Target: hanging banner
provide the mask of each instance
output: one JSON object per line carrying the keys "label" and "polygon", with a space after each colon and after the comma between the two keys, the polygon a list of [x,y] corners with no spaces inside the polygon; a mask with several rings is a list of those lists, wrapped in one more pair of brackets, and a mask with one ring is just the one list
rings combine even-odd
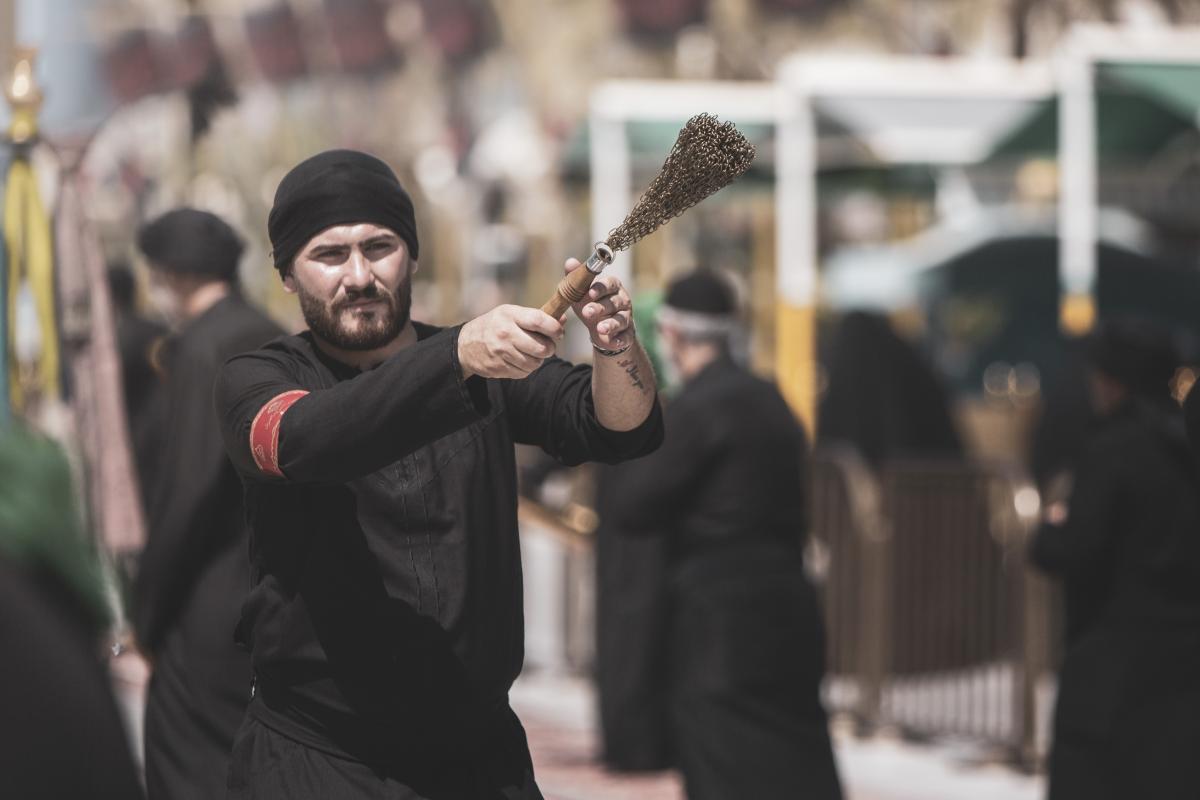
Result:
{"label": "hanging banner", "polygon": [[85,212],[78,168],[63,173],[55,225],[64,336],[64,355],[72,381],[71,404],[78,443],[86,468],[88,510],[93,529],[109,552],[120,555],[137,552],[144,543],[144,523],[126,415],[113,309],[101,245]]}
{"label": "hanging banner", "polygon": [[[40,339],[40,351],[32,374],[33,388],[42,396],[52,398],[61,397],[61,380],[53,260],[53,244],[50,220],[42,204],[35,174],[29,162],[23,158],[15,158],[10,166],[5,187],[3,233],[7,251],[7,296],[9,336],[15,335],[15,304],[24,283],[33,299]],[[12,411],[19,413],[25,408],[25,387],[19,373],[20,365],[14,357],[9,364],[9,393]]]}
{"label": "hanging banner", "polygon": [[249,14],[245,19],[246,36],[259,70],[269,82],[284,83],[304,78],[308,73],[308,64],[298,23],[290,6],[285,3]]}
{"label": "hanging banner", "polygon": [[345,71],[360,74],[376,74],[395,68],[400,62],[400,57],[387,33],[386,10],[380,0],[324,0],[325,16],[340,66]]}

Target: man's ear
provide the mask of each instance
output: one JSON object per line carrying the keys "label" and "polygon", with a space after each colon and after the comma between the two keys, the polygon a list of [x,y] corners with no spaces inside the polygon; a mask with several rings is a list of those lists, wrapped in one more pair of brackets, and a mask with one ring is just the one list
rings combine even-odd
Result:
{"label": "man's ear", "polygon": [[410,266],[409,273],[409,278],[418,271],[419,267],[418,261],[409,257],[408,261]]}
{"label": "man's ear", "polygon": [[284,289],[287,293],[294,294],[297,292],[297,287],[294,275],[294,268],[289,267],[283,275],[283,285]]}

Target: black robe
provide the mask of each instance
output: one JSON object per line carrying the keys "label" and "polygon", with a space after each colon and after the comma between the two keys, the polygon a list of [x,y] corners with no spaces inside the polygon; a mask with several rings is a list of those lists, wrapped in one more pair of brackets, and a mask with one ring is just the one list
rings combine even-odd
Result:
{"label": "black robe", "polygon": [[282,333],[277,326],[235,293],[225,297],[187,325],[169,345],[164,408],[158,439],[163,443],[148,522],[148,538],[134,587],[133,617],[140,644],[154,662],[146,709],[146,776],[150,798],[210,798],[223,796],[232,740],[249,699],[250,671],[248,656],[233,642],[238,612],[249,587],[249,561],[240,482],[224,451],[212,403],[212,389],[219,366],[231,356],[257,347]]}
{"label": "black robe", "polygon": [[1153,797],[1157,800],[1191,800],[1200,792],[1200,593],[1200,500],[1179,414],[1173,410],[1131,403],[1103,423],[1080,458],[1064,526],[1042,526],[1032,543],[1031,555],[1036,564],[1063,580],[1067,605],[1067,648],[1060,675],[1050,767],[1049,797],[1053,800]]}
{"label": "black robe", "polygon": [[802,553],[806,530],[805,435],[776,388],[721,357],[688,382],[666,411],[668,433],[662,449],[621,469],[603,512],[618,529],[666,536],[670,611],[667,641],[673,745],[690,800],[728,798],[833,800],[842,796],[819,690],[824,668],[823,629],[816,594],[803,572]]}
{"label": "black robe", "polygon": [[[463,380],[457,358],[458,328],[441,330],[417,324],[418,341],[370,370],[360,372],[325,355],[306,332],[229,361],[218,380],[216,402],[228,451],[242,476],[252,531],[253,590],[244,608],[238,634],[251,649],[258,691],[239,737],[230,778],[231,796],[309,796],[375,780],[374,794],[405,797],[538,797],[523,731],[508,707],[507,694],[523,660],[523,607],[516,505],[515,443],[536,444],[566,464],[595,460],[614,462],[651,451],[662,438],[657,407],[641,426],[629,432],[606,431],[594,416],[590,369],[551,358],[527,380]],[[274,753],[291,752],[292,776],[282,773]],[[342,768],[359,764],[351,780]]]}
{"label": "black robe", "polygon": [[595,507],[603,513],[595,534],[596,588],[595,604],[596,648],[594,668],[604,766],[617,771],[655,771],[671,767],[666,650],[664,638],[668,630],[667,549],[662,536],[633,536],[618,527],[604,510],[620,501],[621,472],[627,464],[597,469]]}
{"label": "black robe", "polygon": [[28,800],[53,800],[90,797],[117,800],[136,800],[143,796],[125,728],[119,716],[92,622],[71,599],[71,591],[49,573],[40,574],[0,553],[0,645],[4,659],[0,677],[0,797]]}

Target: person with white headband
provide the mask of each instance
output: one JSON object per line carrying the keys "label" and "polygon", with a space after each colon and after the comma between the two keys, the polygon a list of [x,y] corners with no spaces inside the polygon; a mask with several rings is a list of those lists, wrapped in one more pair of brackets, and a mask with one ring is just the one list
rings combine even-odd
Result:
{"label": "person with white headband", "polygon": [[776,387],[736,364],[731,354],[731,341],[740,330],[732,287],[714,273],[699,270],[671,282],[657,320],[666,360],[684,384],[665,412],[666,435],[660,450],[617,468],[609,507],[599,509],[617,531],[665,536],[667,549],[668,608],[667,658],[670,734],[689,800],[729,798],[838,800],[841,792],[819,688],[824,667],[823,632],[816,593],[804,575],[802,553],[807,531],[806,435]]}

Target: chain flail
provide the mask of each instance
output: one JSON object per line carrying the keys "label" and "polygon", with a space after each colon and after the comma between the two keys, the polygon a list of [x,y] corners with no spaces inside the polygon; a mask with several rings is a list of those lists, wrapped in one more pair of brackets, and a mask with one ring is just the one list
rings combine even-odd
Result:
{"label": "chain flail", "polygon": [[691,118],[680,132],[662,168],[624,221],[610,232],[606,242],[613,251],[623,250],[656,230],[666,222],[734,181],[748,169],[755,156],[755,148],[731,122],[721,123],[713,115],[702,113]]}

